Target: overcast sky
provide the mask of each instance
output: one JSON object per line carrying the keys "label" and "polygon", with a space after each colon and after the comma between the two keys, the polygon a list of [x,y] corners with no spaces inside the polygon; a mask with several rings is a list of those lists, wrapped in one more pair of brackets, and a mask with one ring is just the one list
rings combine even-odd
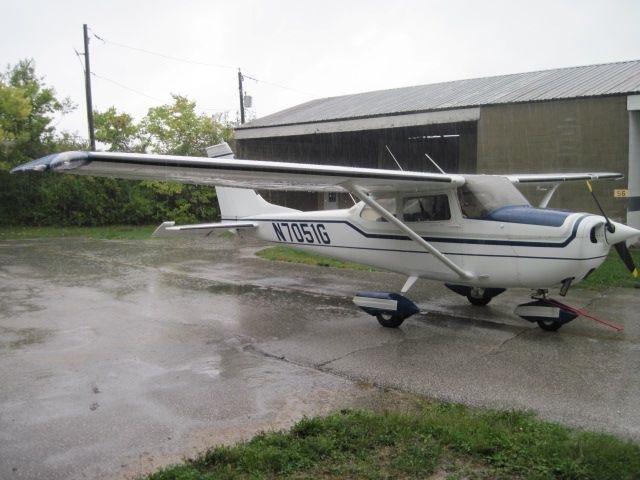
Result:
{"label": "overcast sky", "polygon": [[[106,41],[91,38],[90,49],[93,77],[94,109],[103,110],[111,106],[141,118],[149,107],[171,102],[170,93],[185,95],[196,101],[199,109],[207,113],[226,112],[235,120],[238,109],[237,68],[260,81],[245,80],[246,91],[253,97],[255,115],[261,117],[315,98],[453,80],[555,68],[640,59],[640,0],[434,1],[384,0],[378,1],[322,0],[318,1],[182,0],[80,0],[2,0],[0,7],[0,59],[5,65],[27,58],[34,58],[38,74],[63,97],[70,97],[78,106],[76,112],[58,120],[58,128],[86,134],[83,70],[74,50],[83,52],[82,23],[87,23],[93,33]],[[136,48],[221,67],[178,62],[126,47]]]}

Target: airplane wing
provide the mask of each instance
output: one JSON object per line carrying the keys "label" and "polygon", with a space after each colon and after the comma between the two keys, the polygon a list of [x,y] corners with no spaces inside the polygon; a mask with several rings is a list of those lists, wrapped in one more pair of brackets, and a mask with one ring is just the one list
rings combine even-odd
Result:
{"label": "airplane wing", "polygon": [[624,177],[622,174],[613,172],[594,172],[590,173],[567,173],[545,174],[519,174],[505,175],[513,184],[524,184],[541,185],[548,191],[538,205],[539,208],[546,208],[554,194],[562,182],[573,181],[586,181],[603,180],[607,179],[614,180],[620,179]]}
{"label": "airplane wing", "polygon": [[256,189],[302,191],[327,191],[344,192],[349,191],[348,184],[355,183],[367,193],[382,195],[395,192],[449,190],[465,183],[463,175],[416,172],[292,163],[232,159],[107,152],[63,152],[38,159],[14,168],[11,173],[30,171],[53,171],[72,174],[114,177],[132,179],[162,181]]}
{"label": "airplane wing", "polygon": [[566,173],[544,174],[512,174],[504,175],[513,183],[519,183],[523,184],[528,183],[554,183],[570,181],[586,181],[610,179],[620,179],[624,177],[622,174],[613,172],[593,172],[591,173]]}

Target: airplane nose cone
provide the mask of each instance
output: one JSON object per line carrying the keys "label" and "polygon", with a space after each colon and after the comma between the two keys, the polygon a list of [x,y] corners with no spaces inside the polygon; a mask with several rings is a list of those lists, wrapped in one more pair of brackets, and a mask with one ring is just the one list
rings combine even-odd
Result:
{"label": "airplane nose cone", "polygon": [[626,242],[629,240],[640,236],[640,230],[634,228],[620,223],[612,222],[616,230],[612,233],[605,228],[606,241],[609,245],[613,245],[622,242]]}

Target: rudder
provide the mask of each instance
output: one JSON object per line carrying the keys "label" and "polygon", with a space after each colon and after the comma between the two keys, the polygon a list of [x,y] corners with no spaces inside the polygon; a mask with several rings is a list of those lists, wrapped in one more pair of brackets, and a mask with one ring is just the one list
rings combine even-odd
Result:
{"label": "rudder", "polygon": [[[216,186],[216,191],[221,213],[221,219],[224,221],[231,221],[254,215],[268,214],[273,213],[296,212],[297,210],[269,203],[253,190],[249,189]],[[225,142],[207,148],[207,154],[209,158],[234,158],[233,152],[227,143]]]}

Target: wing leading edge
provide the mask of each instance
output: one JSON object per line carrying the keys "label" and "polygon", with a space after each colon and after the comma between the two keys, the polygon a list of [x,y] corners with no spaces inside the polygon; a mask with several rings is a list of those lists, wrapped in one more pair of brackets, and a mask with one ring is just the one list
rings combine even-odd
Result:
{"label": "wing leading edge", "polygon": [[610,172],[590,172],[588,173],[562,173],[540,174],[510,174],[504,175],[513,183],[527,184],[525,183],[533,184],[554,183],[571,181],[604,180],[614,180],[621,179],[625,176],[620,173]]}
{"label": "wing leading edge", "polygon": [[107,152],[63,152],[38,159],[14,168],[11,173],[30,171],[53,171],[73,174],[115,177],[129,179],[162,181],[256,189],[304,191],[325,191],[346,192],[345,183],[355,183],[369,193],[381,195],[396,192],[446,190],[462,185],[465,181],[463,175],[441,174],[308,164],[232,159]]}
{"label": "wing leading edge", "polygon": [[[446,190],[465,184],[465,176],[456,174],[444,174],[296,163],[165,155],[107,152],[87,152],[73,151],[55,154],[23,164],[13,169],[11,173],[30,171],[53,171],[81,175],[103,176],[141,180],[150,180],[256,189],[275,190],[344,192],[350,189],[344,186],[348,183],[356,184],[367,192],[376,195],[392,194],[398,192]],[[623,174],[611,172],[592,172],[588,173],[523,174],[508,174],[504,176],[515,184],[549,184],[568,181],[618,179],[623,178]]]}

